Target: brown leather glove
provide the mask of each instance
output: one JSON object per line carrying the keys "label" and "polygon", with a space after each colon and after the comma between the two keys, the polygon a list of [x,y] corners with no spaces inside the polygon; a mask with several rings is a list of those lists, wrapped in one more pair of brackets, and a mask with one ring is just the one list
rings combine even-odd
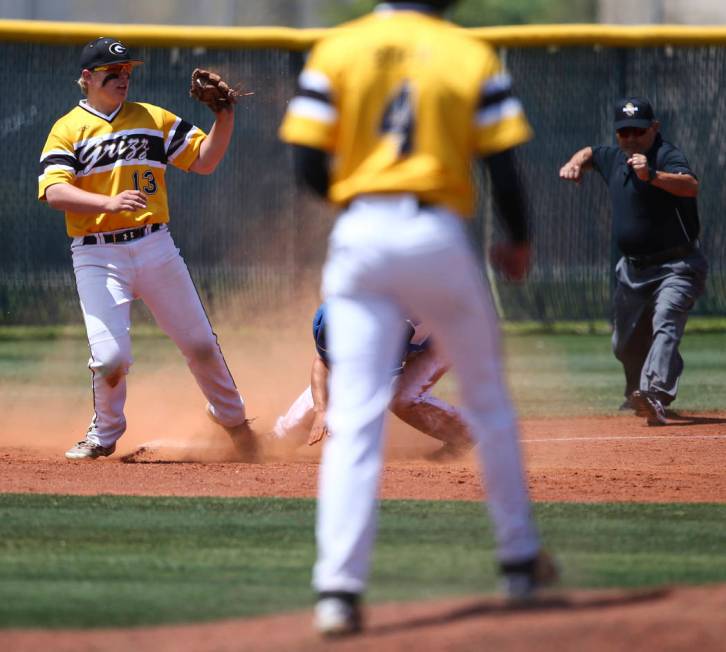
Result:
{"label": "brown leather glove", "polygon": [[232,105],[237,104],[237,97],[242,94],[238,89],[232,88],[217,74],[206,70],[197,68],[193,71],[191,79],[191,86],[189,92],[190,96],[208,106],[213,112],[217,113],[220,111],[230,109]]}

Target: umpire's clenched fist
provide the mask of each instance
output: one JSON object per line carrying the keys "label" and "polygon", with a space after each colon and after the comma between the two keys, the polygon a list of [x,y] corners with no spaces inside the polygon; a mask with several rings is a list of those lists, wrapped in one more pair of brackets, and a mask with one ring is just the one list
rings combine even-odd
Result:
{"label": "umpire's clenched fist", "polygon": [[577,162],[570,161],[562,166],[559,173],[561,179],[579,182],[582,177],[583,168],[581,164]]}
{"label": "umpire's clenched fist", "polygon": [[645,181],[650,180],[650,174],[648,166],[648,161],[645,155],[641,153],[635,153],[627,160],[627,164],[631,167],[640,180]]}

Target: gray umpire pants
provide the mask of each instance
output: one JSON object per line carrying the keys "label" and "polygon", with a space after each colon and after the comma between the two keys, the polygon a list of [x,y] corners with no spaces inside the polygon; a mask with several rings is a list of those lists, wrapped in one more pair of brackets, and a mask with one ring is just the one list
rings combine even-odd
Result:
{"label": "gray umpire pants", "polygon": [[614,300],[614,328],[612,343],[614,355],[623,364],[626,380],[625,397],[638,389],[655,393],[664,404],[668,405],[676,398],[679,378],[683,370],[683,362],[679,349],[689,312],[704,289],[709,265],[699,248],[685,258],[647,267],[639,268],[625,257],[620,258],[615,270],[617,282]]}

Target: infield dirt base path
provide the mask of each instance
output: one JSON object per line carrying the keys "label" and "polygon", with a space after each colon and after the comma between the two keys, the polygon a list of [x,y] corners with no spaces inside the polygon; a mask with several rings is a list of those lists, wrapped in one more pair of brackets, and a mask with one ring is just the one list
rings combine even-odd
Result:
{"label": "infield dirt base path", "polygon": [[[537,501],[620,502],[726,502],[726,415],[714,414],[694,416],[683,415],[666,427],[648,427],[643,420],[632,416],[523,420],[522,435],[531,495]],[[54,446],[47,437],[29,448],[0,438],[0,492],[79,494],[313,497],[316,489],[319,447],[305,447],[286,453],[276,450],[267,463],[251,465],[223,462],[232,452],[222,433],[211,433],[203,439],[156,440],[150,453],[135,464],[121,464],[121,457],[147,441],[130,433],[123,440],[115,457],[77,464],[64,460],[63,453],[70,443],[60,438]],[[436,449],[436,443],[396,422],[389,436],[381,496],[388,499],[479,500],[482,494],[474,452],[462,459],[444,464],[427,463],[421,456]]]}
{"label": "infield dirt base path", "polygon": [[[310,631],[310,612],[191,625],[122,630],[66,631],[0,631],[0,649],[18,651],[219,651],[246,650],[277,652],[317,650],[405,651],[478,650],[559,652],[564,650],[723,651],[726,637],[726,586],[664,589],[650,592],[578,591],[552,595],[534,609],[509,611],[498,598],[473,598],[421,603],[374,605],[367,610],[368,626],[365,635],[332,643],[320,643]],[[650,428],[633,416],[524,420],[521,427],[531,494],[534,500],[592,502],[726,502],[726,414],[683,415],[666,427]],[[90,463],[68,463],[61,455],[71,442],[52,436],[27,440],[19,448],[18,437],[0,437],[0,491],[75,494],[314,497],[317,475],[318,449],[301,449],[283,454],[278,450],[267,463],[253,465],[223,462],[231,452],[218,433],[198,439],[156,441],[143,463],[123,464],[119,457],[148,441],[129,432],[115,457]],[[433,464],[421,458],[436,447],[426,438],[394,423],[387,448],[382,498],[479,500],[481,492],[474,454],[452,463]]]}

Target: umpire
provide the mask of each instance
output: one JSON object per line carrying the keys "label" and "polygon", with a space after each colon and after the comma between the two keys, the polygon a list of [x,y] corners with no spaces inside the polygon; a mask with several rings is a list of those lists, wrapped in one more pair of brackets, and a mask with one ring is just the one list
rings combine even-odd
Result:
{"label": "umpire", "polygon": [[699,189],[699,183],[683,153],[661,136],[651,103],[644,97],[627,97],[615,102],[615,127],[617,147],[604,145],[582,148],[560,169],[560,178],[579,182],[584,171],[594,168],[607,184],[613,207],[613,234],[622,256],[615,267],[617,283],[614,300],[614,330],[612,340],[614,354],[623,365],[626,381],[624,408],[632,408],[651,425],[666,424],[665,409],[676,397],[683,361],[678,349],[690,310],[704,289],[708,266],[699,246],[699,222],[696,199]]}

